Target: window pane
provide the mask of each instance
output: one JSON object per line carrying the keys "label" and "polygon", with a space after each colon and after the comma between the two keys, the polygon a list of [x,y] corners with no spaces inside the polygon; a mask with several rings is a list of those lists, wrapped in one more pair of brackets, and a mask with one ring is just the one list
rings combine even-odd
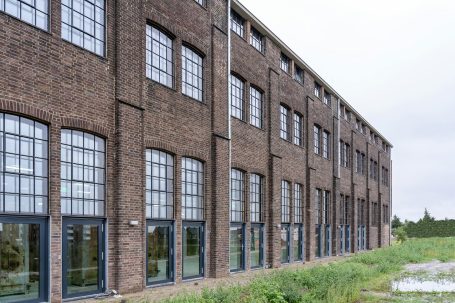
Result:
{"label": "window pane", "polygon": [[245,120],[245,113],[244,102],[245,104],[244,95],[244,85],[245,85],[243,81],[237,77],[233,75],[232,74],[230,78],[231,82],[231,115],[241,120]]}
{"label": "window pane", "polygon": [[194,159],[184,157],[182,160],[182,219],[187,220],[203,220],[204,200],[204,175],[202,162]]}
{"label": "window pane", "polygon": [[146,75],[153,80],[169,87],[173,87],[173,78],[174,74],[173,70],[174,66],[173,57],[173,41],[168,35],[161,31],[156,26],[147,25],[146,38],[149,43],[146,43],[146,52],[147,56],[146,67],[148,71],[149,69],[151,74]]}
{"label": "window pane", "polygon": [[48,6],[47,4],[48,0],[38,0],[34,1],[20,0],[0,0],[0,10],[10,15],[20,19],[25,22],[33,25],[39,28],[47,31],[48,29],[47,23],[48,15]]}
{"label": "window pane", "polygon": [[202,85],[203,83],[203,72],[202,57],[188,47],[182,46],[182,93],[191,97],[199,101],[202,101],[203,89]]}

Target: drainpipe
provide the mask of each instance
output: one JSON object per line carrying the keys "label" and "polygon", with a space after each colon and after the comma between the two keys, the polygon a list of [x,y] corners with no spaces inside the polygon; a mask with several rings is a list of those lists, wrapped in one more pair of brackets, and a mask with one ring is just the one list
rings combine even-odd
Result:
{"label": "drainpipe", "polygon": [[[228,56],[227,60],[227,64],[228,94],[228,115],[227,120],[228,118],[228,137],[229,143],[228,141],[229,162],[228,166],[229,171],[228,172],[229,183],[228,191],[229,191],[228,195],[229,201],[228,200],[229,217],[230,218],[231,210],[231,180],[232,158],[232,129],[231,116],[232,112],[231,107],[232,102],[231,93],[231,76],[230,78],[231,70],[231,29],[230,31],[231,25],[231,0],[227,0],[228,4],[227,11],[228,9],[227,16],[228,20],[227,21],[227,33],[228,39],[227,56]],[[228,245],[228,256],[230,256],[230,245]],[[230,228],[228,230],[230,238]],[[230,220],[229,218],[229,227],[230,227]]]}

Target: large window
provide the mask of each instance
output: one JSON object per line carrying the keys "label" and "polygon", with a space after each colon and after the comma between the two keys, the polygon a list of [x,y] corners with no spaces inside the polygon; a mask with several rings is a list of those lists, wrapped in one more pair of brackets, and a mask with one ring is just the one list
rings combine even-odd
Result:
{"label": "large window", "polygon": [[157,150],[152,150],[148,149],[146,152],[146,217],[156,219],[173,219],[174,215],[174,160],[173,156],[164,152]]}
{"label": "large window", "polygon": [[281,185],[281,221],[284,223],[290,222],[290,184],[288,181],[282,180]]}
{"label": "large window", "polygon": [[183,45],[182,50],[182,93],[199,101],[203,101],[203,58],[197,53],[191,49]]}
{"label": "large window", "polygon": [[301,184],[295,184],[294,187],[294,223],[303,223],[303,188]]}
{"label": "large window", "polygon": [[97,54],[104,57],[105,39],[105,0],[62,0],[62,38],[72,43]]}
{"label": "large window", "polygon": [[182,220],[203,220],[204,202],[204,175],[202,162],[189,158],[182,158]]}
{"label": "large window", "polygon": [[231,222],[244,222],[245,203],[244,180],[244,173],[241,171],[232,168],[231,173]]}
{"label": "large window", "polygon": [[174,70],[173,47],[173,42],[171,37],[153,25],[146,25],[146,76],[154,81],[155,81],[169,87],[173,87],[174,83]]}
{"label": "large window", "polygon": [[263,127],[263,93],[257,89],[253,87],[250,87],[250,124],[256,127],[261,128]]}
{"label": "large window", "polygon": [[62,214],[73,215],[104,216],[105,194],[105,141],[101,138],[88,133],[74,130],[63,129],[61,132],[61,208]]}
{"label": "large window", "polygon": [[301,114],[296,112],[294,114],[294,144],[301,146],[303,146],[303,118]]}
{"label": "large window", "polygon": [[280,137],[285,140],[290,140],[290,127],[289,118],[290,120],[289,113],[289,109],[283,105],[280,105]]}
{"label": "large window", "polygon": [[35,26],[39,28],[48,31],[48,17],[49,19],[48,10],[48,0],[0,0],[0,10],[23,21]]}
{"label": "large window", "polygon": [[245,108],[244,104],[245,102],[244,95],[245,95],[244,91],[244,87],[245,83],[240,79],[237,77],[233,75],[231,75],[231,115],[236,118],[243,120],[245,119]]}
{"label": "large window", "polygon": [[295,65],[294,68],[294,79],[301,84],[305,83],[304,82],[304,71],[299,66]]}
{"label": "large window", "polygon": [[322,156],[327,159],[329,159],[330,155],[330,149],[329,151],[330,145],[330,136],[329,132],[325,131],[323,131],[322,146]]}
{"label": "large window", "polygon": [[329,224],[330,220],[329,213],[330,215],[330,192],[328,191],[323,191],[322,216],[322,223],[325,224]]}
{"label": "large window", "polygon": [[281,69],[287,73],[290,73],[290,60],[285,54],[281,53],[280,61],[280,65]]}
{"label": "large window", "polygon": [[321,134],[321,129],[318,125],[314,125],[313,137],[314,145],[314,153],[320,155],[321,153],[321,144],[320,140]]}
{"label": "large window", "polygon": [[245,21],[239,14],[232,10],[231,13],[231,30],[235,32],[238,35],[243,38],[244,36],[244,27]]}
{"label": "large window", "polygon": [[257,30],[253,27],[251,27],[250,42],[251,45],[260,52],[264,52],[264,36]]}
{"label": "large window", "polygon": [[48,127],[41,123],[25,118],[8,114],[0,113],[0,213],[47,213],[48,207]]}
{"label": "large window", "polygon": [[250,177],[250,189],[249,187],[250,192],[249,196],[250,202],[250,210],[251,222],[262,222],[263,218],[262,219],[263,204],[264,198],[263,177],[259,175],[255,174],[251,174]]}

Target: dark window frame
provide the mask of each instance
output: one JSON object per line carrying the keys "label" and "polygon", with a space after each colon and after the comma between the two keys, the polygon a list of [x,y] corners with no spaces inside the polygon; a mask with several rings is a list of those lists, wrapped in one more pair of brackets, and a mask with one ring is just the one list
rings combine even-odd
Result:
{"label": "dark window frame", "polygon": [[[151,23],[147,23],[146,28],[146,77],[157,83],[173,89],[175,85],[175,59],[174,42],[175,36],[157,24]],[[160,53],[153,53],[155,48],[161,49],[161,46],[166,49],[166,55]],[[158,60],[158,68],[154,62],[154,58]],[[161,61],[164,60],[166,64],[162,68]],[[153,47],[154,43],[158,43],[158,47]],[[154,32],[158,33],[158,37],[154,36]],[[156,74],[158,74],[158,78],[156,78]],[[161,37],[165,37],[162,40]]]}

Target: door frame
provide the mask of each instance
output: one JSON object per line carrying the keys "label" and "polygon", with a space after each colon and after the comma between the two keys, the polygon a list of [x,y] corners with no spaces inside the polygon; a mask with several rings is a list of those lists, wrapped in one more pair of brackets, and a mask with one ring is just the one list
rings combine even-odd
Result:
{"label": "door frame", "polygon": [[[62,299],[76,298],[90,296],[102,293],[106,290],[106,276],[105,255],[106,257],[105,248],[105,219],[89,218],[76,218],[64,217],[62,220]],[[98,277],[99,275],[98,284],[98,288],[96,291],[84,292],[68,295],[68,283],[66,276],[68,265],[67,258],[65,257],[68,253],[67,238],[67,225],[99,225],[98,238]]]}
{"label": "door frame", "polygon": [[[175,280],[175,232],[174,221],[168,221],[146,220],[146,245],[145,254],[146,252],[145,259],[145,270],[146,270],[145,274],[146,286],[152,286],[157,285],[174,282]],[[149,247],[148,232],[148,226],[164,226],[170,228],[169,233],[169,250],[168,255],[169,259],[169,263],[170,279],[164,280],[153,282],[148,283],[148,263],[149,265],[148,258]]]}
{"label": "door frame", "polygon": [[0,223],[11,224],[39,224],[40,238],[39,242],[40,248],[40,274],[39,281],[40,285],[39,288],[38,299],[31,300],[15,301],[13,302],[28,303],[32,303],[47,302],[49,299],[49,283],[50,279],[49,258],[49,226],[47,217],[18,216],[10,215],[0,215]]}
{"label": "door frame", "polygon": [[[181,258],[182,280],[189,280],[193,279],[204,278],[205,274],[205,222],[204,222],[183,221],[182,224],[182,253]],[[199,227],[200,246],[200,262],[199,275],[190,276],[188,277],[184,277],[183,272],[184,268],[183,251],[183,246],[185,242],[186,237],[184,231],[185,227]]]}

